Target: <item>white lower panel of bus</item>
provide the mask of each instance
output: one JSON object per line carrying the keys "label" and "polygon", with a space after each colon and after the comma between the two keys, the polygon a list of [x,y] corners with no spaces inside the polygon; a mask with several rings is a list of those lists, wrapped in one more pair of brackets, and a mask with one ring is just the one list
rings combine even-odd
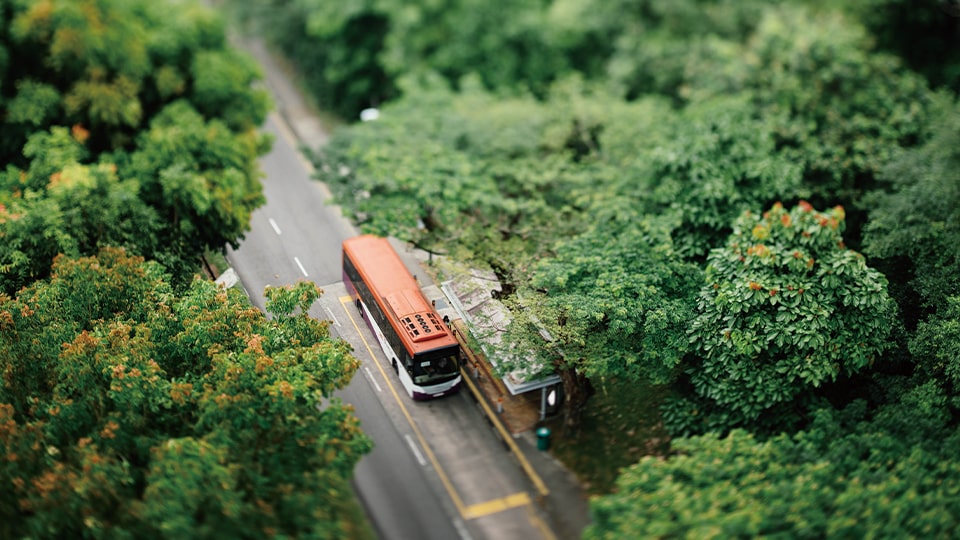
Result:
{"label": "white lower panel of bus", "polygon": [[460,377],[441,384],[429,386],[421,386],[414,384],[408,372],[404,369],[392,348],[389,344],[375,319],[371,315],[365,303],[361,301],[362,314],[372,329],[384,354],[398,376],[407,394],[412,398],[431,398],[440,397],[457,388],[460,382]]}

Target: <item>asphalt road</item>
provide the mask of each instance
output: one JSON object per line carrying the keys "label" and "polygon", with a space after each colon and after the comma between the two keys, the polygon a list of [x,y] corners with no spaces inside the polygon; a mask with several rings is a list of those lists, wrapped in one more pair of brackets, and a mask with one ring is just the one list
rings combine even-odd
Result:
{"label": "asphalt road", "polygon": [[[414,402],[405,395],[372,336],[346,297],[340,270],[341,242],[357,233],[341,216],[337,207],[328,204],[329,195],[324,185],[310,178],[311,168],[296,149],[297,143],[276,114],[269,119],[264,129],[276,136],[272,151],[261,160],[267,204],[252,215],[252,228],[237,250],[228,250],[228,258],[255,305],[264,308],[264,287],[294,284],[299,280],[311,280],[326,292],[310,313],[315,317],[332,321],[333,334],[350,342],[362,364],[350,385],[336,395],[354,407],[365,433],[373,439],[376,448],[358,464],[353,485],[380,537],[388,540],[425,539],[554,539],[535,505],[533,488],[466,392],[431,402]],[[417,270],[411,253],[401,253],[413,271]]]}

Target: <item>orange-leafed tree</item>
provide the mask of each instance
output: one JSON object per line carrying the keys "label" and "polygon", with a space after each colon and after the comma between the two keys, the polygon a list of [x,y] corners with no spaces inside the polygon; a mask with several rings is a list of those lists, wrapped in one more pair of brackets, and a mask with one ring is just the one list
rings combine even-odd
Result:
{"label": "orange-leafed tree", "polygon": [[[689,336],[695,358],[686,368],[696,394],[718,409],[716,430],[754,420],[776,405],[785,404],[810,390],[868,369],[886,347],[897,307],[887,293],[887,280],[881,273],[867,265],[864,257],[843,243],[844,211],[839,206],[823,213],[804,201],[788,211],[780,202],[761,215],[747,212],[738,219],[725,247],[712,250]],[[702,421],[695,413],[668,415],[668,420],[679,424]]]}
{"label": "orange-leafed tree", "polygon": [[355,464],[370,446],[349,406],[330,396],[347,383],[359,365],[347,344],[331,338],[326,324],[292,308],[310,305],[323,291],[306,282],[272,296],[297,298],[299,303],[268,302],[273,320],[249,305],[240,293],[197,279],[183,295],[175,295],[157,265],[112,247],[91,258],[57,258],[51,278],[24,288],[16,297],[0,296],[0,364],[4,368],[0,394],[0,478],[4,483],[0,537],[71,537],[94,536],[191,537],[215,534],[344,537],[352,526],[344,508],[354,499],[348,482]]}

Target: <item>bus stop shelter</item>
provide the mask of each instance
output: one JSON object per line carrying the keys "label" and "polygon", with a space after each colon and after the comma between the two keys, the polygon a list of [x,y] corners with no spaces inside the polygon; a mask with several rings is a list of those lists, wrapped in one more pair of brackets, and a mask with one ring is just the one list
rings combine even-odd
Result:
{"label": "bus stop shelter", "polygon": [[[510,321],[509,310],[496,298],[496,294],[503,289],[492,271],[472,270],[468,273],[441,283],[441,288],[451,307],[458,317],[464,321],[471,333],[482,349],[486,358],[497,373],[501,373],[498,363],[499,348],[502,331]],[[561,402],[562,383],[558,375],[551,373],[545,373],[546,367],[532,360],[523,363],[525,368],[499,375],[504,386],[514,396],[531,392],[540,391],[540,420],[557,411]]]}

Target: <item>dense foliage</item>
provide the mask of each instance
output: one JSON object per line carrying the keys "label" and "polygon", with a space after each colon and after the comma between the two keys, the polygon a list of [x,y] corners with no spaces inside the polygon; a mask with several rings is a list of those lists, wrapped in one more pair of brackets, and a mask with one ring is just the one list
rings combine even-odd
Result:
{"label": "dense foliage", "polygon": [[[894,319],[895,305],[886,293],[886,278],[866,265],[863,255],[846,248],[841,236],[846,217],[841,206],[824,213],[816,212],[808,202],[802,201],[789,213],[779,202],[761,216],[746,212],[737,222],[726,246],[712,250],[689,335],[695,359],[685,368],[697,395],[734,418],[753,421],[776,404],[789,403],[809,388],[851,376],[870,367],[886,347],[888,334]],[[675,432],[683,432],[691,420],[683,414],[665,418]],[[717,425],[721,428],[731,423],[727,418]]]}
{"label": "dense foliage", "polygon": [[10,294],[48,273],[55,254],[92,255],[102,246],[119,246],[164,264],[177,288],[188,285],[204,249],[219,250],[227,243],[236,243],[248,227],[250,212],[263,202],[256,159],[267,149],[268,140],[255,130],[265,118],[268,102],[265,94],[250,87],[259,74],[250,60],[229,49],[221,20],[191,1],[160,2],[115,0],[58,0],[3,2],[0,24],[0,159],[6,168],[0,174],[0,290]]}
{"label": "dense foliage", "polygon": [[[795,536],[948,535],[955,529],[960,371],[958,193],[957,15],[948,1],[741,0],[347,2],[247,0],[230,3],[293,58],[321,105],[351,119],[364,107],[383,105],[379,121],[344,128],[318,156],[318,169],[350,216],[370,232],[395,235],[425,249],[493,268],[514,311],[505,344],[531,349],[565,379],[570,425],[589,398],[590,379],[613,377],[662,385],[664,420],[674,433],[672,456],[645,459],[624,473],[615,492],[596,500],[589,537],[783,535]],[[349,416],[334,403],[310,418],[299,409],[338,386],[352,370],[346,352],[311,321],[288,314],[301,298],[308,306],[315,292],[278,293],[279,319],[268,322],[207,285],[187,285],[197,250],[236,241],[260,200],[255,161],[265,142],[254,130],[266,111],[263,95],[250,89],[256,69],[227,48],[220,23],[190,5],[106,0],[7,1],[2,2],[0,106],[3,110],[0,228],[4,355],[4,443],[21,462],[7,463],[6,526],[21,536],[52,525],[56,534],[184,531],[197,526],[228,533],[239,524],[269,533],[306,534],[308,520],[329,537],[343,532],[338,507],[347,471],[365,446]],[[142,263],[104,245],[120,246],[161,263],[174,284],[166,286],[155,263]],[[259,445],[275,432],[312,450]],[[335,493],[313,494],[304,475],[320,475]]]}
{"label": "dense foliage", "polygon": [[[960,470],[949,448],[958,439],[958,222],[957,129],[955,20],[948,3],[891,0],[744,2],[701,0],[621,2],[413,2],[371,1],[344,5],[305,1],[287,9],[267,0],[243,3],[275,32],[269,21],[298,19],[297,40],[322,40],[327,55],[348,56],[386,80],[374,93],[319,94],[321,102],[347,116],[389,97],[377,121],[345,127],[317,156],[318,169],[348,214],[370,232],[394,235],[428,250],[491,267],[504,283],[505,301],[514,308],[505,346],[538,351],[536,361],[561,373],[567,387],[567,414],[572,426],[590,393],[590,381],[611,377],[657,384],[664,388],[663,419],[674,434],[674,457],[646,460],[624,474],[616,492],[597,500],[591,537],[787,534],[791,536],[935,535],[953,530]],[[359,23],[374,17],[384,39],[347,55]],[[321,81],[334,86],[360,72]]]}
{"label": "dense foliage", "polygon": [[270,143],[258,130],[269,106],[265,93],[252,87],[259,74],[250,60],[228,47],[222,20],[193,1],[109,0],[0,0],[0,255],[0,538],[47,538],[348,537],[354,534],[356,510],[350,479],[355,463],[371,448],[350,408],[330,396],[347,383],[359,364],[344,341],[331,339],[327,325],[304,314],[322,292],[311,283],[269,290],[266,317],[237,292],[195,277],[202,252],[237,243],[249,226],[250,213],[263,202],[257,160]]}
{"label": "dense foliage", "polygon": [[648,456],[624,472],[618,481],[618,495],[597,499],[593,506],[594,523],[585,531],[584,538],[642,538],[647,537],[714,538],[782,536],[787,538],[954,537],[958,526],[960,469],[953,450],[960,440],[956,431],[943,440],[944,416],[927,417],[927,408],[913,404],[885,407],[870,416],[863,401],[856,401],[841,411],[822,409],[807,430],[791,436],[785,434],[763,441],[744,431],[734,430],[721,440],[708,435],[674,441],[675,456],[666,461]]}
{"label": "dense foliage", "polygon": [[311,535],[328,538],[342,537],[350,527],[343,504],[353,498],[349,483],[354,465],[370,447],[349,408],[330,396],[345,384],[359,365],[344,342],[330,339],[327,324],[302,315],[322,291],[307,282],[290,289],[274,289],[268,303],[272,320],[252,306],[237,292],[198,278],[181,296],[174,293],[156,265],[109,247],[92,258],[57,258],[50,278],[23,288],[15,298],[0,295],[0,365],[4,366],[0,400],[3,495],[2,537],[158,537]]}

